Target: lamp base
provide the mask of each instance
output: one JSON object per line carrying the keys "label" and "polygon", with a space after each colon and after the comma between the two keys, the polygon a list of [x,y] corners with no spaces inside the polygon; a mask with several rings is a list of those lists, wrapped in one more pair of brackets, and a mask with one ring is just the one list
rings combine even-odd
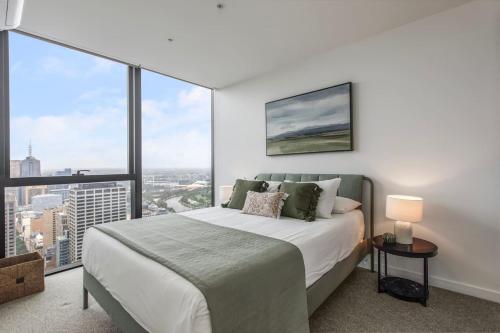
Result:
{"label": "lamp base", "polygon": [[401,244],[405,244],[408,245],[413,243],[412,227],[412,223],[408,222],[396,221],[394,225],[394,232],[396,236],[396,242]]}

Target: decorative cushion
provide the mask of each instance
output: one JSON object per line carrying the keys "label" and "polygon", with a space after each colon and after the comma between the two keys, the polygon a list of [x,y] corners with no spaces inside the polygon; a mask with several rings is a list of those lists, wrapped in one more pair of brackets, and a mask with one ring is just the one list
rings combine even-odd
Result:
{"label": "decorative cushion", "polygon": [[303,183],[285,182],[280,186],[280,191],[289,194],[289,196],[286,200],[282,210],[282,215],[307,221],[315,221],[316,209],[319,197],[322,190],[317,184],[311,183]]}
{"label": "decorative cushion", "polygon": [[242,209],[244,205],[248,191],[261,192],[265,191],[267,187],[266,181],[257,181],[249,180],[237,179],[232,192],[230,199],[228,203],[222,206],[225,207],[235,209]]}
{"label": "decorative cushion", "polygon": [[283,182],[277,181],[266,181],[266,182],[268,185],[267,192],[278,192],[280,187],[282,183]]}
{"label": "decorative cushion", "polygon": [[281,192],[264,192],[262,193],[250,191],[247,194],[244,206],[242,212],[246,214],[263,216],[275,218],[279,218],[285,197],[288,194]]}
{"label": "decorative cushion", "polygon": [[335,201],[333,209],[333,213],[339,214],[343,214],[351,211],[361,206],[361,203],[357,201],[347,198],[339,196],[335,197]]}
{"label": "decorative cushion", "polygon": [[318,185],[322,190],[318,202],[316,210],[316,217],[323,218],[331,218],[332,211],[334,207],[335,199],[336,201],[337,192],[341,182],[341,178],[336,178],[332,179],[319,181],[311,181],[306,183],[313,183]]}

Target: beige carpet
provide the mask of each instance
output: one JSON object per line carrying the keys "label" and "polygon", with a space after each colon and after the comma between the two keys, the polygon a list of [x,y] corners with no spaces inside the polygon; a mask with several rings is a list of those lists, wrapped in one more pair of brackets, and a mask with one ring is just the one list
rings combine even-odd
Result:
{"label": "beige carpet", "polygon": [[[312,317],[310,322],[311,332],[428,332],[500,332],[500,304],[490,302],[432,287],[428,308],[418,304],[399,301],[387,295],[376,293],[376,274],[358,268],[350,276]],[[104,311],[91,298],[89,310],[81,310],[82,293],[81,268],[47,277],[45,292],[11,302],[0,306],[0,332],[119,332]]]}

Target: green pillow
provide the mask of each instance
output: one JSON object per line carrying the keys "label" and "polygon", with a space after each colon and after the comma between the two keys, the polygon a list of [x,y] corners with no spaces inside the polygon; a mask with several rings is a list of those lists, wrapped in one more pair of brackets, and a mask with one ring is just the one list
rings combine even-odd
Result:
{"label": "green pillow", "polygon": [[317,184],[311,183],[305,183],[285,182],[280,186],[280,191],[289,194],[282,209],[281,215],[303,220],[308,221],[314,221],[316,216],[316,208],[320,194],[322,190]]}
{"label": "green pillow", "polygon": [[235,184],[233,188],[233,191],[231,195],[230,200],[227,204],[222,206],[224,207],[236,209],[242,209],[244,205],[248,191],[261,192],[265,191],[267,187],[267,183],[264,181],[257,181],[249,180],[237,179]]}

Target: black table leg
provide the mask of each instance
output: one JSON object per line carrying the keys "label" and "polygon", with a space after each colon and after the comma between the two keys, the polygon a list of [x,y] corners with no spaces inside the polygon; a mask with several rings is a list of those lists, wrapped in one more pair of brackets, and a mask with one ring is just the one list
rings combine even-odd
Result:
{"label": "black table leg", "polygon": [[424,286],[423,290],[424,294],[421,303],[422,305],[427,306],[428,290],[428,258],[424,258]]}
{"label": "black table leg", "polygon": [[388,273],[387,275],[387,252],[384,252],[384,267],[385,265],[384,269],[385,275],[387,278]]}
{"label": "black table leg", "polygon": [[83,288],[83,310],[88,309],[88,290],[85,288]]}
{"label": "black table leg", "polygon": [[381,269],[380,254],[380,250],[377,250],[378,260],[377,259],[378,269],[378,291],[379,293],[382,292],[381,287]]}

